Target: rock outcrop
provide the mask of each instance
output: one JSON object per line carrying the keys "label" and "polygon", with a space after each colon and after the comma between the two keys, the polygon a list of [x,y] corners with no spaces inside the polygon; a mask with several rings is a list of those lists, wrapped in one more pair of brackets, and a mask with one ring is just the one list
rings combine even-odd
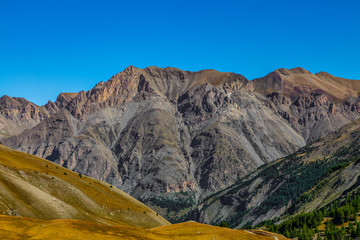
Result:
{"label": "rock outcrop", "polygon": [[360,81],[355,80],[351,80],[335,77],[327,73],[322,72],[313,74],[302,68],[295,68],[293,69],[280,69],[273,72],[264,77],[253,80],[256,92],[263,96],[265,104],[276,112],[286,120],[291,126],[304,137],[307,142],[313,141],[333,131],[358,118],[360,113]]}
{"label": "rock outcrop", "polygon": [[13,98],[6,95],[0,98],[0,139],[6,137],[19,134],[23,131],[32,127],[36,125],[42,121],[50,116],[50,115],[46,108],[37,106],[36,104],[30,102],[23,98]]}

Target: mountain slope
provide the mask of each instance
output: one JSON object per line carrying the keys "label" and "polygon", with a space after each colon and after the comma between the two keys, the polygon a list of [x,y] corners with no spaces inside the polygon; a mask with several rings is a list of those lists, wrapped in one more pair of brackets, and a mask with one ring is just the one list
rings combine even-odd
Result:
{"label": "mountain slope", "polygon": [[[289,96],[280,92],[273,92],[264,95],[257,85],[258,80],[250,81],[236,73],[223,73],[213,70],[190,72],[174,68],[162,68],[152,67],[141,69],[130,66],[107,81],[98,83],[92,90],[75,93],[61,93],[54,103],[50,102],[43,107],[48,111],[49,117],[17,135],[2,139],[3,143],[12,148],[48,159],[67,168],[107,182],[123,190],[146,203],[165,209],[165,213],[173,210],[177,214],[178,206],[189,207],[209,195],[232,184],[261,165],[292,153],[310,142],[322,137],[359,117],[358,100],[354,98],[345,99],[341,102],[332,100],[326,92],[309,92],[307,88],[300,89]],[[300,75],[306,80],[309,72],[288,70],[287,77]],[[352,80],[341,79],[344,83]],[[351,84],[343,84],[351,88]]]}
{"label": "mountain slope", "polygon": [[106,183],[72,172],[49,161],[27,154],[12,150],[0,144],[0,213],[8,215],[30,217],[40,219],[76,219],[108,225],[128,225],[146,228],[169,224],[166,220],[159,216],[152,210],[128,195]]}
{"label": "mountain slope", "polygon": [[264,77],[253,80],[255,91],[265,98],[265,104],[275,111],[281,116],[297,131],[304,137],[307,142],[311,142],[325,136],[329,133],[338,129],[348,123],[357,119],[360,113],[360,81],[356,80],[352,80],[336,77],[324,72],[313,74],[306,70],[301,68],[296,68],[292,69],[279,69],[269,74]]}
{"label": "mountain slope", "polygon": [[360,173],[360,119],[347,125],[324,139],[309,145],[286,157],[265,165],[240,180],[235,184],[209,197],[195,208],[189,218],[208,223],[215,224],[221,221],[228,221],[231,226],[235,227],[249,222],[255,225],[261,221],[276,218],[286,213],[291,214],[316,210],[332,202],[348,192],[357,190],[360,185],[359,181]]}
{"label": "mountain slope", "polygon": [[0,232],[1,236],[7,239],[57,239],[79,240],[84,239],[113,239],[165,240],[176,239],[180,240],[195,239],[201,240],[205,239],[234,240],[240,239],[249,240],[271,240],[276,239],[283,240],[288,239],[278,234],[263,231],[253,230],[234,230],[226,228],[217,227],[191,222],[173,225],[166,227],[154,228],[149,230],[126,226],[107,226],[86,222],[74,220],[56,220],[48,221],[25,218],[4,216],[0,216]]}

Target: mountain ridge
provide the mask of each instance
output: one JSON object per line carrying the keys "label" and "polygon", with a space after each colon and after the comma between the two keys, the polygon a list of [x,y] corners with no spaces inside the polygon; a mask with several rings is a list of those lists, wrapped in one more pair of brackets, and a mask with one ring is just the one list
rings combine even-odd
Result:
{"label": "mountain ridge", "polygon": [[[334,76],[326,72],[322,72],[314,74],[302,68],[298,67],[299,68],[288,69],[280,68],[262,78],[257,78],[253,80],[257,91],[264,94],[269,94],[273,92],[279,92],[291,97],[294,94],[301,88],[306,91],[313,92],[320,92],[326,94],[328,97],[333,99],[338,102],[351,98],[358,98],[360,95],[360,81],[356,80],[351,80]],[[275,85],[274,89],[270,88]]]}

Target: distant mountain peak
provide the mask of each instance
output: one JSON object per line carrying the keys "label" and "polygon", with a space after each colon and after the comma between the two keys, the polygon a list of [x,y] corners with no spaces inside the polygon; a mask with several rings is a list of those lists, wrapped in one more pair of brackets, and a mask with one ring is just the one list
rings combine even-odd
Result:
{"label": "distant mountain peak", "polygon": [[127,67],[123,70],[126,72],[131,72],[137,69],[140,69],[135,67],[136,66],[131,65]]}
{"label": "distant mountain peak", "polygon": [[284,68],[280,68],[274,71],[274,72],[279,73],[284,75],[297,74],[312,74],[311,72],[301,67],[297,67],[289,69]]}
{"label": "distant mountain peak", "polygon": [[298,97],[300,93],[307,92],[321,92],[331,99],[340,102],[346,99],[356,97],[359,95],[360,89],[360,81],[336,77],[326,72],[322,72],[315,74],[312,73],[307,70],[300,67],[290,69],[280,68],[271,73],[267,74],[265,77],[259,78],[253,80],[255,91],[266,95],[274,92],[278,92],[289,97],[294,98]]}

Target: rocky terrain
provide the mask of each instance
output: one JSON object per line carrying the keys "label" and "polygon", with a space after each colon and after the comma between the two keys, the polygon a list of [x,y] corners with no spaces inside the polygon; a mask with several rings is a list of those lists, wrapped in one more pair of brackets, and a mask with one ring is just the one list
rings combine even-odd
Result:
{"label": "rocky terrain", "polygon": [[51,116],[45,107],[40,107],[22,98],[12,98],[6,95],[0,98],[0,139],[3,138],[19,134],[25,130],[33,127],[39,123],[43,120]]}
{"label": "rocky terrain", "polygon": [[284,218],[300,213],[311,212],[319,209],[347,196],[347,194],[360,191],[360,120],[356,120],[322,139],[306,146],[286,157],[264,165],[245,177],[240,179],[234,184],[209,197],[200,203],[189,214],[187,218],[218,225],[221,221],[227,221],[233,228],[248,224],[256,225],[265,220],[275,219],[279,217]]}
{"label": "rocky terrain", "polygon": [[336,77],[324,72],[313,74],[306,70],[301,68],[295,68],[293,69],[279,69],[262,78],[253,80],[256,92],[260,93],[268,100],[265,104],[276,111],[282,117],[305,138],[307,142],[316,140],[358,118],[360,113],[360,104],[359,100],[360,92],[360,81],[347,79]]}
{"label": "rocky terrain", "polygon": [[229,186],[260,166],[287,155],[360,117],[359,93],[360,87],[357,81],[338,78],[326,73],[313,74],[301,68],[289,69],[280,69],[262,78],[251,81],[238,74],[206,70],[195,72],[184,71],[174,68],[162,68],[152,67],[141,69],[130,66],[107,81],[98,83],[92,90],[75,93],[61,93],[55,102],[50,102],[41,107],[18,98],[2,97],[0,103],[0,121],[3,137],[1,141],[9,147],[45,158],[77,172],[105,181],[150,204],[165,208],[172,206],[190,207],[198,201],[219,190]]}

